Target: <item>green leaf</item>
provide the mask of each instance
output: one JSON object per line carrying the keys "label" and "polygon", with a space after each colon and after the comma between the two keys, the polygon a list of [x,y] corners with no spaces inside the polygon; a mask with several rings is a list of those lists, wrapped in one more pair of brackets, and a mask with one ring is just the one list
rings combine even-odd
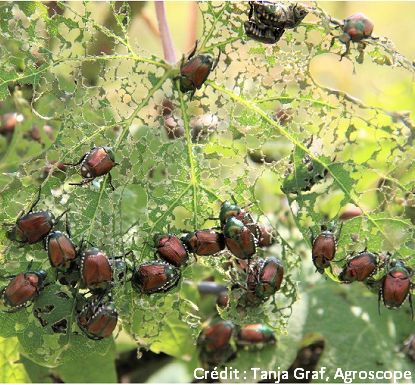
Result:
{"label": "green leaf", "polygon": [[15,362],[19,359],[18,342],[16,338],[4,338],[0,337],[0,381],[3,383],[21,383],[28,382],[27,374],[23,365]]}

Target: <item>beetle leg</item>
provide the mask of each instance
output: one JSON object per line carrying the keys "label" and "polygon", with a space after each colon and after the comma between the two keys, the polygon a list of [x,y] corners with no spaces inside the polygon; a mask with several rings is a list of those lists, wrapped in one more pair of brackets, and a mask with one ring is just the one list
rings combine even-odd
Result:
{"label": "beetle leg", "polygon": [[190,54],[188,58],[189,61],[192,57],[193,57],[196,52],[198,43],[198,40],[196,40],[194,49],[193,50]]}
{"label": "beetle leg", "polygon": [[194,89],[191,94],[189,98],[189,101],[192,101],[192,99],[196,91],[196,89]]}
{"label": "beetle leg", "polygon": [[35,206],[36,206],[40,199],[41,193],[41,186],[39,186],[39,192],[37,198],[35,200],[32,204],[27,213],[33,212],[32,211]]}
{"label": "beetle leg", "polygon": [[311,243],[313,246],[315,238],[314,237],[314,233],[312,228],[311,227],[310,225],[309,228],[311,232]]}
{"label": "beetle leg", "polygon": [[330,50],[333,46],[335,41],[335,39],[339,38],[339,36],[335,36],[331,35],[333,36],[331,40],[331,43],[329,48]]}
{"label": "beetle leg", "polygon": [[216,60],[212,68],[211,69],[212,72],[216,67],[219,61],[221,54],[221,50],[219,50],[219,55],[218,55]]}
{"label": "beetle leg", "polygon": [[89,179],[84,179],[84,180],[78,183],[69,183],[69,185],[76,185],[81,186],[92,182],[95,178],[87,178]]}
{"label": "beetle leg", "polygon": [[[15,275],[11,275],[9,276],[0,276],[0,279],[7,279],[14,278],[17,276]],[[5,289],[4,287],[0,293],[0,299]]]}
{"label": "beetle leg", "polygon": [[83,161],[89,153],[85,153],[87,154],[84,154],[78,162],[74,163],[64,163],[64,165],[71,166],[76,166],[82,163]]}
{"label": "beetle leg", "polygon": [[412,296],[410,292],[409,295],[409,301],[411,310],[412,320],[414,319],[414,313],[412,301]]}
{"label": "beetle leg", "polygon": [[33,262],[33,258],[29,263],[28,267],[27,267],[26,271],[30,270]]}
{"label": "beetle leg", "polygon": [[110,173],[108,173],[109,180],[109,184],[111,187],[114,192],[115,190],[115,189],[113,185],[112,184],[112,178]]}
{"label": "beetle leg", "polygon": [[69,237],[71,238],[71,234],[69,222],[67,214],[66,215],[66,231]]}
{"label": "beetle leg", "polygon": [[350,53],[350,41],[346,43],[346,51],[342,54],[341,55],[339,61],[342,61],[343,57],[344,57],[348,54]]}
{"label": "beetle leg", "polygon": [[250,8],[250,9],[249,13],[248,18],[251,19],[253,15],[253,6],[252,1],[249,2]]}

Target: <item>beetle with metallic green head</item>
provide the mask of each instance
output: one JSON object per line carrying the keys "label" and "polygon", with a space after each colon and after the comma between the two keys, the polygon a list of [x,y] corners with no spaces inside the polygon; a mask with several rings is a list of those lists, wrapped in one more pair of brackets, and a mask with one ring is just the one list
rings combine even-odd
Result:
{"label": "beetle with metallic green head", "polygon": [[240,329],[236,337],[236,341],[238,345],[255,345],[271,343],[275,343],[276,339],[274,335],[272,330],[264,324],[250,324],[245,327]]}
{"label": "beetle with metallic green head", "polygon": [[197,40],[194,49],[188,57],[186,61],[184,54],[181,62],[180,75],[173,80],[180,79],[180,90],[184,93],[191,91],[190,100],[192,99],[196,89],[200,89],[208,77],[211,71],[215,69],[218,63],[221,54],[221,50],[214,63],[212,55],[202,54],[195,56],[197,46]]}
{"label": "beetle with metallic green head", "polygon": [[414,271],[401,260],[399,259],[388,263],[388,273],[382,278],[379,293],[378,306],[380,315],[380,301],[382,300],[386,308],[394,310],[400,308],[408,297],[412,314],[412,319],[414,314],[413,311],[411,291],[413,285],[412,280],[412,276],[414,275]]}
{"label": "beetle with metallic green head", "polygon": [[[370,38],[372,34],[374,26],[373,22],[369,19],[362,13],[356,13],[346,18],[343,23],[342,27],[343,34],[338,36],[333,36],[330,47],[332,47],[335,39],[339,39],[343,43],[346,45],[346,51],[341,55],[340,60],[350,52],[350,42],[360,42],[364,39]],[[366,44],[361,43],[364,49],[365,45]]]}
{"label": "beetle with metallic green head", "polygon": [[239,220],[235,216],[228,219],[223,231],[225,236],[225,241],[226,245],[233,255],[240,259],[248,259],[255,254],[256,250],[257,240],[254,235],[247,226],[246,226]]}
{"label": "beetle with metallic green head", "polygon": [[257,304],[265,300],[276,293],[280,289],[283,279],[284,269],[279,260],[273,257],[270,257],[265,260],[260,258],[255,263],[247,277],[247,293],[246,297],[252,304]]}
{"label": "beetle with metallic green head", "polygon": [[74,163],[64,163],[65,165],[70,166],[76,166],[81,164],[81,176],[85,179],[78,183],[70,183],[70,185],[82,185],[90,183],[96,178],[103,175],[108,174],[109,178],[109,183],[112,189],[115,190],[114,186],[112,184],[112,180],[110,172],[113,167],[119,164],[115,162],[115,157],[113,149],[109,147],[105,146],[102,146],[93,148],[81,158],[78,162]]}

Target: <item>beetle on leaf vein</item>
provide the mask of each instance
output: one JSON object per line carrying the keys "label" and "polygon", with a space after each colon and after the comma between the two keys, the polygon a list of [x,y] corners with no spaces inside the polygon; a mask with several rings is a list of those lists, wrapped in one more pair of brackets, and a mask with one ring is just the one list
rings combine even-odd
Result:
{"label": "beetle on leaf vein", "polygon": [[173,79],[175,80],[180,79],[180,90],[184,93],[191,91],[190,99],[191,101],[197,88],[199,90],[206,80],[211,72],[215,69],[219,61],[221,50],[214,63],[212,56],[207,54],[201,54],[194,56],[196,52],[198,42],[196,42],[194,49],[190,54],[185,63],[185,55],[183,55],[180,68],[180,75]]}
{"label": "beetle on leaf vein", "polygon": [[13,278],[7,286],[0,291],[0,297],[3,301],[4,306],[12,308],[12,310],[3,312],[12,313],[17,312],[23,308],[27,307],[38,298],[40,293],[46,285],[43,283],[47,276],[47,273],[43,270],[30,270],[33,262],[32,260],[28,266],[26,271],[24,273],[20,273],[16,275],[6,276],[0,277],[5,279],[9,278]]}
{"label": "beetle on leaf vein", "polygon": [[69,208],[56,218],[50,211],[33,211],[34,208],[40,200],[41,190],[40,186],[38,196],[25,215],[23,210],[19,215],[15,223],[4,223],[3,226],[12,226],[12,228],[7,231],[6,236],[11,240],[20,243],[19,247],[23,247],[26,243],[33,244],[45,238],[49,234],[52,229],[69,210]]}
{"label": "beetle on leaf vein", "polygon": [[67,234],[57,231],[50,232],[44,240],[44,247],[48,254],[48,258],[50,263],[52,267],[56,268],[60,271],[67,273],[71,271],[75,267],[76,263],[76,259],[78,255],[78,251],[76,247],[70,237],[71,235],[68,220],[66,216],[66,230]]}
{"label": "beetle on leaf vein", "polygon": [[109,179],[109,183],[112,189],[112,190],[116,190],[112,184],[112,178],[110,172],[113,167],[120,164],[115,162],[115,156],[111,147],[101,146],[92,148],[89,152],[82,156],[82,158],[76,163],[64,163],[65,165],[70,166],[76,166],[82,163],[81,168],[81,176],[85,179],[78,183],[70,183],[70,185],[82,185],[90,183],[96,178],[104,175],[108,174]]}
{"label": "beetle on leaf vein", "polygon": [[321,274],[323,274],[325,269],[329,267],[331,262],[338,262],[342,260],[334,260],[338,242],[338,239],[340,236],[343,224],[341,224],[337,238],[334,234],[335,226],[329,231],[325,225],[321,225],[321,233],[315,238],[312,228],[310,227],[311,232],[312,256],[312,261],[315,266],[317,271]]}

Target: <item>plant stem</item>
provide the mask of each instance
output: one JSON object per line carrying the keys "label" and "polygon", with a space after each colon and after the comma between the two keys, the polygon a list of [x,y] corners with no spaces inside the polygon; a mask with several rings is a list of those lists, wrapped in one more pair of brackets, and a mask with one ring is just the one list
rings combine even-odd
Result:
{"label": "plant stem", "polygon": [[175,53],[171,36],[167,21],[165,12],[164,1],[155,1],[155,6],[158,23],[164,54],[166,62],[173,64],[178,61]]}

